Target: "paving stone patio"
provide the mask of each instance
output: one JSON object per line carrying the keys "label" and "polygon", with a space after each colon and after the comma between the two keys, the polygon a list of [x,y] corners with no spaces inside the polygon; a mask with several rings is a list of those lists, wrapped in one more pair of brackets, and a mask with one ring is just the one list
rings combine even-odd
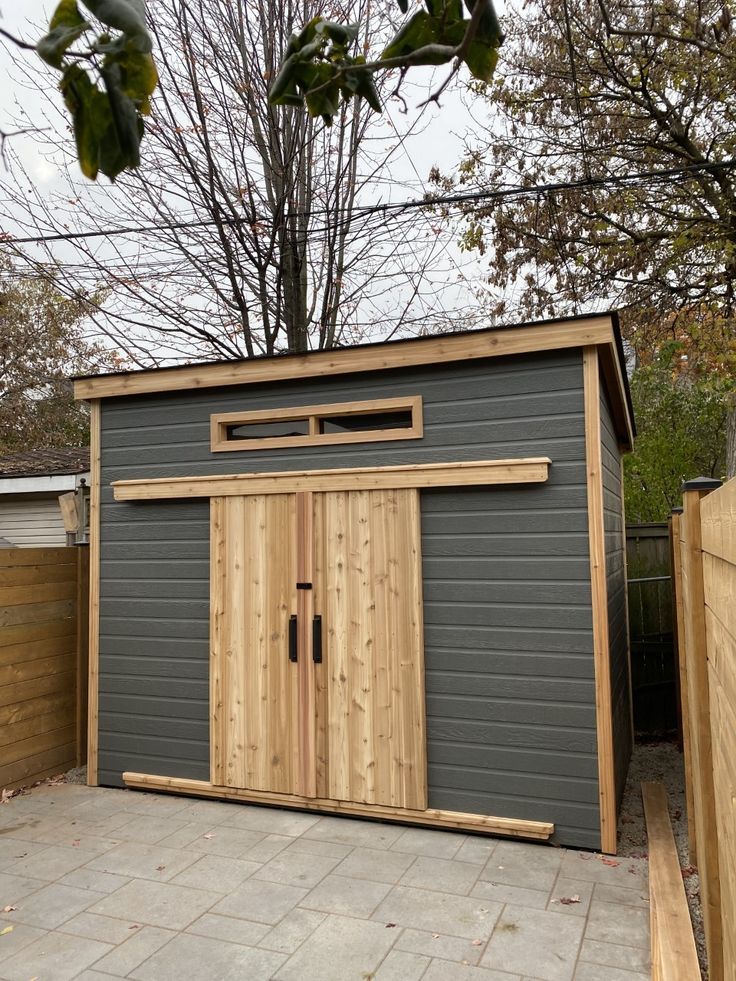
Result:
{"label": "paving stone patio", "polygon": [[609,865],[601,856],[546,846],[235,804],[72,785],[41,786],[0,806],[0,911],[0,944],[1,981],[105,981],[122,977],[147,981],[476,981],[642,981],[649,978],[649,919],[645,860],[624,859]]}

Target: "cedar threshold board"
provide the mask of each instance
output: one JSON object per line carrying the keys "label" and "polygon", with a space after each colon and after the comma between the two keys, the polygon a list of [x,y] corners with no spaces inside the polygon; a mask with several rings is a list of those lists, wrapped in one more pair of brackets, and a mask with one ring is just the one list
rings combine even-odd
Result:
{"label": "cedar threshold board", "polygon": [[421,811],[377,805],[237,789],[215,785],[208,781],[124,772],[122,778],[127,787],[138,790],[161,791],[264,805],[284,807],[335,814],[340,814],[435,827],[544,841],[548,840],[554,832],[554,823],[479,815],[431,809]]}

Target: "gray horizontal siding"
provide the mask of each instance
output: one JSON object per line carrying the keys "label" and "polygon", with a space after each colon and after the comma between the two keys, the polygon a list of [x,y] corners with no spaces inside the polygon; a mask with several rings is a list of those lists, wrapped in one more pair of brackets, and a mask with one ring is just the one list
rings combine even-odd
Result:
{"label": "gray horizontal siding", "polygon": [[[109,400],[103,403],[102,500],[100,765],[102,782],[117,784],[124,769],[208,779],[208,505],[206,501],[114,504],[109,484],[118,479],[465,460],[544,455],[553,460],[549,483],[543,486],[422,492],[422,542],[424,577],[430,806],[556,822],[559,842],[594,847],[599,844],[581,355],[572,351],[326,379]],[[417,394],[424,399],[424,437],[420,440],[211,454],[209,446],[210,413]]]}
{"label": "gray horizontal siding", "polygon": [[618,803],[622,800],[633,745],[631,723],[630,686],[629,678],[628,629],[626,614],[626,588],[624,523],[621,476],[621,459],[609,404],[603,386],[601,392],[601,422],[602,464],[609,642],[615,779]]}

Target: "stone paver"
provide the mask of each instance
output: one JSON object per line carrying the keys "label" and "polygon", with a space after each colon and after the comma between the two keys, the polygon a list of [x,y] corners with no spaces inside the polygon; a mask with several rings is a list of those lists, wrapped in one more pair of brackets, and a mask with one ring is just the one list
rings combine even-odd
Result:
{"label": "stone paver", "polygon": [[0,806],[0,908],[17,907],[0,914],[0,978],[4,981],[111,981],[116,978],[138,981],[229,981],[246,977],[251,981],[531,981],[643,981],[649,977],[649,915],[645,860],[611,859],[589,853],[471,835],[279,809],[73,785],[41,786]]}

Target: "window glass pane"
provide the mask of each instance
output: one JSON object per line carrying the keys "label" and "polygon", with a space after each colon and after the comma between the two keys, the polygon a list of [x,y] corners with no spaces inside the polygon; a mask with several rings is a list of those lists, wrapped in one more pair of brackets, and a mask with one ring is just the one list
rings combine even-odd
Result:
{"label": "window glass pane", "polygon": [[289,420],[265,422],[256,422],[227,426],[227,440],[246,440],[266,438],[273,438],[309,435],[309,423],[308,419]]}
{"label": "window glass pane", "polygon": [[395,411],[360,414],[349,414],[342,416],[331,416],[319,420],[319,432],[324,433],[346,433],[392,429],[412,428],[412,410],[399,410]]}

